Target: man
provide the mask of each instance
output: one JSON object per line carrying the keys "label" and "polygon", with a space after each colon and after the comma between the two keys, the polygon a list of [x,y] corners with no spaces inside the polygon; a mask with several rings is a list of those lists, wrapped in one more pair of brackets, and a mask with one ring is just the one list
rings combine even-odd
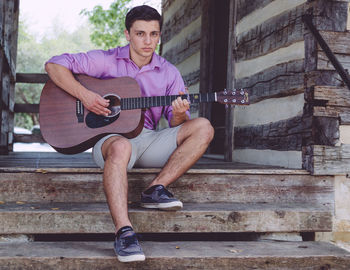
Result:
{"label": "man", "polygon": [[[174,197],[166,188],[188,170],[204,153],[213,137],[213,128],[207,119],[203,118],[189,119],[189,101],[178,98],[172,102],[172,106],[150,108],[145,113],[145,119],[144,128],[140,135],[132,139],[127,139],[117,134],[108,135],[97,142],[93,149],[93,156],[96,163],[103,169],[103,183],[109,207],[115,226],[117,234],[115,244],[115,252],[121,262],[144,260],[145,257],[140,247],[128,216],[127,195],[128,186],[127,177],[127,171],[135,165],[143,167],[163,167],[160,172],[141,195],[141,206],[147,208],[156,208],[166,210],[177,210],[182,208],[182,203]],[[99,115],[106,115],[110,113],[108,100],[87,89],[74,79],[72,73],[78,73],[100,78],[108,78],[126,76],[134,77],[140,85],[142,96],[176,95],[185,93],[184,83],[178,70],[163,58],[154,53],[160,39],[161,17],[157,11],[149,6],[144,5],[132,8],[126,16],[125,23],[126,27],[125,36],[129,44],[124,47],[119,47],[106,51],[98,50],[76,54],[65,54],[51,58],[46,64],[45,68],[51,79],[60,87],[73,96],[81,100],[87,109]],[[162,113],[168,121],[170,127],[159,131],[155,130]]]}

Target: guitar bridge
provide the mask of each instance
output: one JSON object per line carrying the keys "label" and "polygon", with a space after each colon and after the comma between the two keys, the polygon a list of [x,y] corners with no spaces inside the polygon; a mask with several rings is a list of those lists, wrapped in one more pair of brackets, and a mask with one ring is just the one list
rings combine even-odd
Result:
{"label": "guitar bridge", "polygon": [[76,114],[78,122],[79,123],[83,123],[84,121],[84,107],[82,103],[78,98],[76,101]]}

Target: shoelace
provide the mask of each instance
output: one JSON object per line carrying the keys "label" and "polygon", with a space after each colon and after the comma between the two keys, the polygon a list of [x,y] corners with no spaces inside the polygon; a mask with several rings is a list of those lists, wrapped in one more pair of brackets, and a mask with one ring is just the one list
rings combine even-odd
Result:
{"label": "shoelace", "polygon": [[163,194],[169,197],[174,197],[172,193],[167,190],[167,189],[163,187],[159,192],[159,197],[163,195]]}
{"label": "shoelace", "polygon": [[131,245],[136,243],[137,242],[137,238],[136,234],[132,234],[134,235],[131,235],[121,239],[123,241],[121,241],[123,246],[126,247],[130,246]]}

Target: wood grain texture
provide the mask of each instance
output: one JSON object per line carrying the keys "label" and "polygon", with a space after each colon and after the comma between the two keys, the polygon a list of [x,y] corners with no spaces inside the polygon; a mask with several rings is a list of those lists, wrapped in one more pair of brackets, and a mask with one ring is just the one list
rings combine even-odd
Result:
{"label": "wood grain texture", "polygon": [[0,244],[0,270],[23,269],[30,267],[39,270],[55,270],[78,269],[94,270],[117,269],[124,270],[147,269],[162,270],[170,267],[175,270],[190,269],[224,270],[235,269],[247,270],[252,269],[288,269],[292,270],[325,269],[348,270],[350,263],[350,257],[348,252],[332,244],[323,242],[303,242],[253,241],[249,242],[235,241],[225,241],[221,242],[209,241],[182,241],[166,242],[142,241],[141,245],[147,258],[144,262],[122,263],[118,262],[112,248],[112,242],[54,242],[4,243]]}
{"label": "wood grain texture", "polygon": [[[183,232],[284,232],[332,231],[332,207],[308,204],[288,203],[263,203],[259,204],[253,203],[185,203],[182,211],[171,212],[138,208],[138,205],[129,204],[129,216],[135,230],[140,233]],[[64,203],[37,204],[33,203],[19,204],[6,203],[0,206],[0,231],[4,234],[69,233],[114,233],[115,229],[106,203],[88,203],[84,204]]]}

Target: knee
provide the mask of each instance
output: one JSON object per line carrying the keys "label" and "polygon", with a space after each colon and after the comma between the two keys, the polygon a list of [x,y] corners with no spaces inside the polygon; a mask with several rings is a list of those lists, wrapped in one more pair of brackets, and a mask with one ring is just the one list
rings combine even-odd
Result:
{"label": "knee", "polygon": [[212,140],[214,136],[214,129],[209,120],[201,117],[196,119],[195,132],[199,138],[200,139],[209,144]]}
{"label": "knee", "polygon": [[106,150],[106,159],[109,159],[113,161],[118,160],[129,160],[131,153],[131,145],[129,141],[125,138],[118,138],[118,139],[109,144]]}

